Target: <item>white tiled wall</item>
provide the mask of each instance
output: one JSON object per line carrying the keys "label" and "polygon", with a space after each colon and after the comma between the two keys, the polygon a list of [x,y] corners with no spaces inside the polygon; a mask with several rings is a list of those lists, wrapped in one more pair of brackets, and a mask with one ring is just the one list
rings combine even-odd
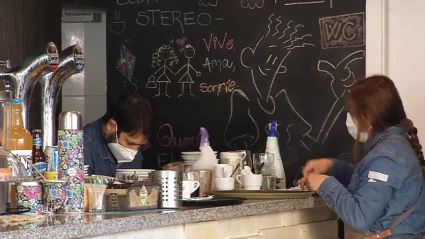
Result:
{"label": "white tiled wall", "polygon": [[98,23],[62,23],[62,47],[63,49],[77,43],[82,45],[85,55],[85,66],[84,71],[69,78],[64,84],[62,92],[62,111],[76,110],[82,113],[84,125],[93,121],[101,117],[106,112],[106,15],[102,13],[102,21]]}

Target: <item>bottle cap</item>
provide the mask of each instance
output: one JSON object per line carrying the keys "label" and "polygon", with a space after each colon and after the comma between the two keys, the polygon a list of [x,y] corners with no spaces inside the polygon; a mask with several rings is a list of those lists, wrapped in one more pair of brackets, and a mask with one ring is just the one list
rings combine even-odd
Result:
{"label": "bottle cap", "polygon": [[208,131],[203,127],[200,128],[201,134],[201,136],[200,147],[205,146],[210,146]]}
{"label": "bottle cap", "polygon": [[271,137],[269,136],[276,137],[277,135],[277,121],[273,120],[269,121],[269,132],[268,136]]}

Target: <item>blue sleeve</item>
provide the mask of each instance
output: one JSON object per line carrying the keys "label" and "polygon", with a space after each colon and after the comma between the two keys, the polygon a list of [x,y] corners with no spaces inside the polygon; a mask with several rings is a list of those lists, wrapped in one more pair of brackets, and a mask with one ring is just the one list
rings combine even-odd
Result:
{"label": "blue sleeve", "polygon": [[382,213],[389,201],[395,189],[400,188],[407,174],[402,163],[396,159],[381,156],[383,157],[377,157],[371,160],[364,165],[358,176],[353,174],[353,177],[358,177],[358,179],[352,178],[358,186],[357,191],[353,194],[349,192],[346,188],[333,177],[327,178],[319,188],[318,192],[324,199],[327,205],[339,215],[341,219],[356,231],[361,231],[369,229]]}
{"label": "blue sleeve", "polygon": [[344,186],[347,187],[351,179],[351,177],[356,167],[355,163],[351,164],[344,161],[335,159],[331,159],[333,163],[333,165],[331,169],[328,173],[328,175],[333,176]]}

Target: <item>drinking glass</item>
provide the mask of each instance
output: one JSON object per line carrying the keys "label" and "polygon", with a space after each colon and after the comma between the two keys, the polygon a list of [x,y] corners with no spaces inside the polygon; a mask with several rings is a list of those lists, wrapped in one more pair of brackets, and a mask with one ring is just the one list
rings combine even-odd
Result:
{"label": "drinking glass", "polygon": [[67,181],[55,180],[47,180],[44,185],[44,190],[45,206],[44,208],[46,213],[50,214],[54,214],[61,210],[66,202],[67,202],[67,196],[66,187],[68,183]]}
{"label": "drinking glass", "polygon": [[254,153],[253,156],[253,165],[255,173],[256,175],[262,173],[263,168],[268,174],[268,171],[272,171],[272,170],[274,167],[274,154],[264,153]]}

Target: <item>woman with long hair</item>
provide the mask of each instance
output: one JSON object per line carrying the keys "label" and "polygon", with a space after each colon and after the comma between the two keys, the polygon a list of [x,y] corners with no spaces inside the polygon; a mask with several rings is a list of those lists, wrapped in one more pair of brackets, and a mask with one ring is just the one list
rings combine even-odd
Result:
{"label": "woman with long hair", "polygon": [[330,208],[335,211],[345,223],[345,239],[370,238],[425,238],[425,203],[424,174],[421,165],[425,160],[416,130],[411,120],[407,118],[400,96],[392,80],[385,76],[375,75],[360,81],[352,86],[348,103],[347,122],[348,131],[356,140],[354,151],[354,158],[357,163],[351,165],[334,159],[318,159],[308,161],[303,170],[304,177],[301,181],[301,185],[319,193]]}

